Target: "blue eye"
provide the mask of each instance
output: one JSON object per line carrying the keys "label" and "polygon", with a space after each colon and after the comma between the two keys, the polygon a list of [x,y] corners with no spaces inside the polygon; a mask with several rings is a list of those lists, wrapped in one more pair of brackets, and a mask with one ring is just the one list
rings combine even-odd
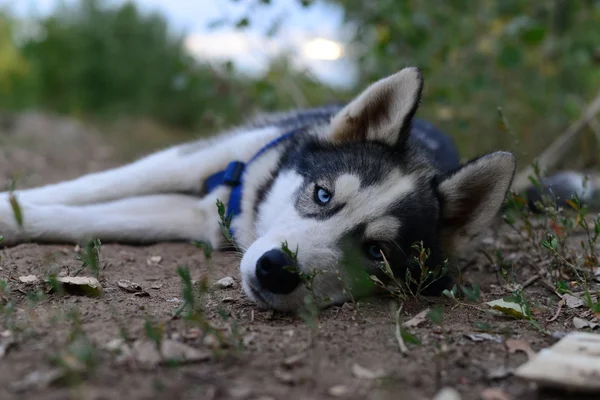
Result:
{"label": "blue eye", "polygon": [[317,186],[315,192],[315,200],[319,203],[323,205],[328,203],[331,199],[332,198],[332,194],[324,188]]}
{"label": "blue eye", "polygon": [[366,249],[366,253],[369,258],[375,261],[383,261],[384,259],[381,253],[381,249],[378,245],[374,244],[367,244]]}

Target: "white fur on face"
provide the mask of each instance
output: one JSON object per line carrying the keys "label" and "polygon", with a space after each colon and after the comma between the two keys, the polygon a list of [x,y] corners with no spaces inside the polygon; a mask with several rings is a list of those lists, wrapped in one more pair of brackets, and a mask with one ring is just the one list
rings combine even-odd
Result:
{"label": "white fur on face", "polygon": [[376,185],[361,187],[360,176],[352,174],[343,174],[336,178],[332,188],[333,196],[331,205],[345,203],[344,207],[336,214],[326,219],[308,218],[301,215],[296,207],[296,200],[303,191],[313,191],[314,187],[312,183],[305,187],[304,178],[295,171],[284,171],[275,181],[259,210],[256,225],[257,239],[249,247],[242,260],[241,269],[243,286],[248,296],[260,304],[283,310],[297,309],[302,305],[306,292],[304,288],[300,288],[287,295],[277,295],[260,290],[255,275],[256,262],[267,251],[278,248],[285,242],[292,251],[298,250],[298,265],[305,274],[315,270],[319,271],[314,282],[314,293],[319,298],[328,298],[330,302],[338,303],[350,298],[339,278],[345,278],[345,272],[338,269],[343,255],[339,246],[342,238],[360,224],[366,224],[366,238],[373,240],[393,240],[401,224],[397,218],[385,214],[392,204],[404,197],[414,189],[415,183],[413,176],[403,175],[401,171],[394,170],[381,182]]}

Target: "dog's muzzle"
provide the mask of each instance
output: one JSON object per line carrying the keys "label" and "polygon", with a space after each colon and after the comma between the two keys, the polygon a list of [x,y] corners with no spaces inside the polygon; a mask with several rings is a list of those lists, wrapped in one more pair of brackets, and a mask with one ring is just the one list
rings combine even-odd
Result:
{"label": "dog's muzzle", "polygon": [[279,249],[274,249],[266,252],[257,260],[255,273],[257,279],[260,284],[261,288],[275,294],[288,294],[294,291],[300,283],[300,276],[295,270],[295,263],[289,255]]}

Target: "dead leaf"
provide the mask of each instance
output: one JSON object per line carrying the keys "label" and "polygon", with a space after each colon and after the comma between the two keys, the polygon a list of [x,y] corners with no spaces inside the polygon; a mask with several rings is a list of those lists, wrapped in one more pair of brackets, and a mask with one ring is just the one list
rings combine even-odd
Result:
{"label": "dead leaf", "polygon": [[529,343],[524,340],[520,339],[509,339],[504,343],[507,349],[510,354],[513,354],[519,351],[523,352],[527,355],[529,360],[535,357],[536,353],[531,347]]}
{"label": "dead leaf", "polygon": [[420,325],[424,322],[428,320],[427,315],[431,309],[427,308],[419,313],[409,320],[404,322],[402,326],[406,328],[416,327]]}
{"label": "dead leaf", "polygon": [[562,297],[565,301],[566,306],[569,308],[577,308],[582,306],[586,303],[585,302],[584,300],[578,297],[570,295],[571,294],[564,294]]}
{"label": "dead leaf", "polygon": [[355,363],[352,367],[352,372],[355,377],[363,379],[368,379],[370,380],[379,379],[385,376],[385,372],[381,369],[373,371],[359,365]]}
{"label": "dead leaf", "polygon": [[97,279],[92,277],[76,277],[67,276],[56,278],[63,286],[66,291],[72,294],[81,294],[91,296],[100,296],[102,293],[102,287]]}
{"label": "dead leaf", "polygon": [[134,342],[132,352],[133,357],[142,365],[149,367],[154,367],[159,364],[165,364],[170,362],[187,363],[197,362],[209,360],[211,357],[209,352],[201,351],[192,347],[176,341],[168,339],[162,340],[159,353],[155,342],[145,339]]}
{"label": "dead leaf", "polygon": [[573,318],[573,323],[575,327],[575,328],[579,329],[588,328],[595,329],[600,326],[600,324],[589,321],[576,317]]}
{"label": "dead leaf", "polygon": [[218,289],[224,289],[233,288],[235,285],[235,281],[233,277],[227,276],[215,282],[213,286]]}
{"label": "dead leaf", "polygon": [[501,389],[497,388],[490,388],[486,389],[481,392],[481,396],[482,400],[511,400],[511,397],[505,392]]}
{"label": "dead leaf", "polygon": [[33,275],[28,275],[26,276],[21,276],[17,279],[22,283],[26,283],[24,284],[32,285],[37,284],[40,280],[37,276]]}
{"label": "dead leaf", "polygon": [[475,333],[473,334],[467,334],[463,335],[475,342],[489,341],[493,341],[499,343],[503,342],[501,336],[497,335],[493,335],[486,333]]}
{"label": "dead leaf", "polygon": [[521,318],[521,319],[526,317],[525,313],[525,309],[520,304],[512,302],[508,302],[502,299],[491,301],[486,303],[494,309],[499,311],[507,315],[517,318]]}
{"label": "dead leaf", "polygon": [[600,334],[574,331],[570,333],[551,347],[542,350],[533,358],[520,366],[515,371],[515,375],[535,383],[541,387],[550,387],[573,391],[578,390],[589,392],[594,391],[600,391],[600,352]]}
{"label": "dead leaf", "polygon": [[142,289],[141,285],[125,279],[122,279],[117,281],[117,283],[118,287],[128,292],[133,293],[137,292],[142,291]]}
{"label": "dead leaf", "polygon": [[231,303],[235,302],[235,298],[231,297],[226,297],[222,299],[222,302],[225,303]]}
{"label": "dead leaf", "polygon": [[63,377],[65,373],[65,370],[59,368],[55,368],[48,371],[35,371],[27,375],[24,379],[10,384],[11,390],[15,392],[22,392],[31,389],[35,389],[40,390],[45,388]]}

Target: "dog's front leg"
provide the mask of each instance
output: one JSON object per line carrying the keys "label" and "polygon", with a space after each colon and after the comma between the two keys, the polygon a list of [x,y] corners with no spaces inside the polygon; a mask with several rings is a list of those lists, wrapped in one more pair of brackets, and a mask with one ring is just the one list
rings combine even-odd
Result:
{"label": "dog's front leg", "polygon": [[219,224],[219,217],[216,204],[217,199],[228,199],[230,188],[222,187],[201,198],[183,195],[155,195],[135,197],[104,203],[84,206],[21,204],[22,221],[20,226],[11,208],[4,204],[0,204],[0,235],[7,246],[27,241],[62,243],[78,243],[86,240],[97,239],[108,242],[141,243],[164,241],[194,240],[210,242],[215,248],[220,246],[222,239]]}
{"label": "dog's front leg", "polygon": [[[129,197],[171,193],[198,192],[202,190],[205,178],[224,169],[233,160],[247,161],[262,147],[279,135],[278,129],[270,127],[247,131],[207,141],[201,141],[173,147],[145,157],[133,163],[117,168],[101,172],[89,174],[73,180],[25,190],[18,190],[14,194],[21,203],[32,205],[80,205],[101,203]],[[9,194],[5,192],[0,194],[0,206],[4,207],[3,203],[7,203]]]}

